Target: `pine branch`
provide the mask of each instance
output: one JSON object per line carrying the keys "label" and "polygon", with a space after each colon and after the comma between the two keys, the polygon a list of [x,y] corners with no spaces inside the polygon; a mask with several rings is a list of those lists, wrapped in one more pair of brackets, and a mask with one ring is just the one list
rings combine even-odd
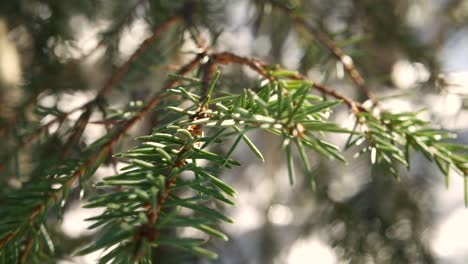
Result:
{"label": "pine branch", "polygon": [[[172,178],[166,182],[163,193],[159,195],[157,202],[156,210],[154,210],[150,203],[143,205],[143,208],[147,209],[145,213],[149,221],[145,224],[138,228],[138,233],[135,237],[136,243],[133,259],[136,262],[145,256],[145,252],[140,250],[140,247],[142,243],[142,239],[144,238],[148,241],[154,241],[157,237],[157,233],[154,227],[157,222],[161,212],[162,207],[165,203],[170,193],[170,189],[175,183],[177,179],[177,176],[172,176]],[[182,158],[185,153],[189,150],[193,148],[197,141],[195,141],[183,147],[178,153],[173,164],[173,168],[182,168],[186,164],[186,160]],[[198,131],[202,130],[204,126],[198,126],[196,127],[190,127],[187,129],[191,134],[193,136],[198,136]],[[194,120],[199,118],[197,115]],[[200,116],[204,114],[200,112]]]}

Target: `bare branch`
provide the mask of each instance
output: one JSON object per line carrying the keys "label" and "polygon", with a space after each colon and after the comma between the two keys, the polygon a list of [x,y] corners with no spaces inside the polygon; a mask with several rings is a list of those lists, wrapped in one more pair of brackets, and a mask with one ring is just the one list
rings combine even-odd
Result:
{"label": "bare branch", "polygon": [[272,1],[273,5],[285,13],[292,18],[295,23],[300,26],[307,30],[313,37],[330,51],[342,64],[345,70],[348,74],[350,78],[354,83],[366,96],[366,97],[374,102],[376,102],[374,93],[365,83],[364,79],[356,68],[350,56],[345,53],[342,49],[337,46],[333,40],[329,38],[326,34],[317,28],[309,24],[302,18],[293,13],[292,10],[277,1]]}

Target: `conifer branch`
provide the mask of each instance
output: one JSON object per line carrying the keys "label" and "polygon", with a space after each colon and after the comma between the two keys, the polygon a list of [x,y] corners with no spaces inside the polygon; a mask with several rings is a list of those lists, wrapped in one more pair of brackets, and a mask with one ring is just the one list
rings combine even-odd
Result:
{"label": "conifer branch", "polygon": [[105,84],[100,90],[97,95],[97,98],[104,95],[122,79],[127,71],[128,71],[130,66],[144,51],[148,49],[151,45],[159,36],[163,32],[171,25],[176,22],[181,20],[181,18],[178,14],[170,17],[164,22],[153,30],[152,35],[143,41],[131,56],[127,60],[123,65],[119,67],[117,71],[111,76]]}
{"label": "conifer branch", "polygon": [[[410,149],[421,153],[438,166],[448,186],[450,171],[455,171],[465,178],[465,201],[468,205],[468,167],[467,146],[452,144],[453,134],[429,128],[430,124],[411,112],[395,114],[385,111],[376,111],[378,106],[372,90],[367,85],[350,58],[326,32],[312,25],[283,2],[276,0],[254,2],[262,7],[269,3],[289,16],[296,28],[303,28],[332,54],[343,66],[352,83],[375,104],[368,108],[356,100],[332,88],[314,82],[304,75],[265,62],[255,57],[242,56],[229,52],[214,52],[201,37],[197,25],[206,25],[210,18],[199,16],[198,12],[207,6],[202,2],[188,0],[174,5],[155,3],[162,11],[164,19],[153,30],[150,36],[141,42],[130,56],[113,70],[93,98],[83,105],[68,112],[44,106],[37,106],[40,113],[54,119],[30,131],[13,149],[23,156],[26,151],[19,151],[56,124],[61,124],[55,134],[64,145],[51,164],[43,161],[33,162],[33,172],[38,175],[23,183],[18,190],[5,189],[5,198],[2,202],[0,226],[0,262],[25,263],[58,256],[46,228],[53,207],[60,220],[71,191],[80,190],[80,199],[85,197],[86,203],[82,208],[105,208],[103,212],[87,219],[92,222],[88,229],[99,229],[91,243],[74,254],[83,255],[102,250],[99,263],[151,263],[153,250],[161,246],[173,246],[205,257],[216,258],[217,254],[204,247],[204,243],[214,238],[228,240],[227,236],[216,229],[221,222],[233,223],[216,205],[235,205],[236,190],[221,179],[222,171],[242,164],[232,159],[242,140],[259,160],[264,161],[264,156],[247,134],[253,130],[261,130],[279,137],[285,155],[290,185],[295,184],[296,169],[302,168],[306,183],[312,190],[316,189],[318,177],[308,151],[312,151],[321,157],[346,163],[342,148],[328,141],[327,134],[340,133],[350,136],[343,149],[352,148],[370,160],[371,172],[377,167],[398,180],[401,166],[410,167]],[[196,56],[180,68],[168,70],[172,73],[154,95],[143,103],[131,102],[128,108],[116,110],[110,117],[103,102],[112,90],[121,84],[126,87],[135,80],[129,76],[139,70],[161,69],[165,66],[150,66],[144,58],[155,42],[175,24],[183,26],[177,32],[184,47],[192,42],[197,46],[188,51]],[[253,87],[242,89],[230,89],[228,80],[219,85],[220,72],[217,67],[229,64],[251,69],[258,78]],[[136,123],[155,111],[157,117],[150,133],[139,136],[137,146],[121,150],[118,146]],[[107,132],[85,148],[80,148],[80,158],[70,159],[70,154],[79,144],[86,128],[90,123],[103,125]],[[353,130],[341,127],[339,123],[329,119],[336,105],[344,104],[356,119]],[[115,171],[92,185],[96,193],[84,196],[90,179],[110,158]],[[135,11],[145,0],[137,0],[124,18],[107,31],[113,35],[132,20]],[[166,232],[181,229],[202,231],[203,237],[196,234],[190,237]],[[90,54],[82,55],[80,63],[105,44],[107,37],[103,35]],[[92,113],[102,111],[102,120],[90,121]],[[0,172],[10,157],[8,151],[5,159],[0,159]],[[127,165],[119,170],[116,165],[116,159]],[[72,121],[70,115],[78,112],[81,116]],[[18,174],[24,165],[15,164]],[[152,62],[161,57],[149,56]],[[152,19],[152,14],[146,13],[148,19]],[[35,158],[35,152],[27,156]],[[230,148],[222,151],[228,143]],[[307,55],[303,61],[309,63]]]}
{"label": "conifer branch", "polygon": [[45,124],[41,126],[34,132],[26,137],[26,139],[22,140],[22,142],[16,146],[12,150],[8,152],[1,158],[0,163],[0,173],[2,172],[5,167],[7,162],[10,160],[14,153],[28,146],[33,142],[42,134],[46,131],[53,125],[58,122],[62,122],[70,115],[79,111],[83,109],[88,105],[86,104],[84,105],[76,108],[68,112],[61,113],[61,114],[56,117]]}
{"label": "conifer branch", "polygon": [[[122,19],[107,33],[110,34],[115,34],[119,32],[123,27],[131,21],[135,11],[145,0],[138,0]],[[76,58],[76,63],[72,64],[72,70],[76,70],[76,68],[90,57],[97,51],[106,44],[107,40],[105,37],[101,37],[100,41],[89,51],[87,53],[83,54],[77,59]],[[16,108],[21,109],[25,109],[32,105],[36,103],[41,93],[47,90],[43,88],[36,91],[23,103]],[[0,134],[4,133],[8,128],[15,125],[19,118],[19,112],[18,112],[8,120],[8,125],[0,128]],[[49,83],[43,87],[48,87],[51,85],[50,80]],[[3,165],[0,165],[0,173],[1,171]]]}
{"label": "conifer branch", "polygon": [[[163,32],[171,25],[181,19],[181,16],[176,15],[169,18],[160,25],[155,28],[151,36],[145,39],[123,65],[119,67],[117,71],[112,75],[98,92],[94,99],[86,103],[82,106],[60,115],[39,128],[38,130],[28,137],[25,141],[15,148],[15,151],[25,147],[30,144],[40,135],[44,132],[51,126],[57,122],[62,122],[65,118],[71,114],[81,110],[86,111],[78,121],[80,123],[74,125],[81,129],[74,131],[66,145],[66,147],[61,156],[66,156],[72,146],[71,145],[79,135],[79,131],[83,132],[87,125],[91,116],[91,112],[94,107],[115,85],[119,83],[129,69],[130,65],[146,50],[151,46],[151,45],[159,36]],[[0,173],[5,166],[5,164],[10,158],[12,154],[8,155],[0,161]]]}

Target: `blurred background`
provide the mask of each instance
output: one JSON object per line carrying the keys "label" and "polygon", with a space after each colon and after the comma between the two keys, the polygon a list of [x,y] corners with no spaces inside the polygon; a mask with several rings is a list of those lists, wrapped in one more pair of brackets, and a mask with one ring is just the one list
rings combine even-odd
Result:
{"label": "blurred background", "polygon": [[[266,163],[257,162],[247,146],[241,146],[233,156],[244,165],[220,176],[238,190],[237,207],[224,209],[236,223],[219,227],[231,237],[228,243],[213,242],[209,247],[221,255],[218,261],[209,261],[168,249],[159,249],[155,263],[451,263],[468,263],[468,211],[463,204],[463,178],[452,173],[449,190],[445,188],[443,174],[420,154],[413,154],[411,171],[401,171],[401,183],[378,172],[370,173],[370,162],[367,157],[353,158],[355,151],[347,151],[348,166],[310,153],[318,179],[317,191],[313,192],[299,181],[294,187],[289,185],[285,158],[275,137],[260,132],[251,136],[264,154]],[[92,0],[71,1],[19,0],[0,2],[0,143],[5,153],[11,150],[31,128],[45,124],[53,118],[49,111],[67,112],[91,100],[116,68],[124,63],[158,24],[185,6],[185,14],[198,29],[201,37],[214,51],[230,51],[239,55],[257,57],[269,63],[300,71],[312,80],[329,86],[362,102],[367,100],[346,76],[342,65],[308,33],[295,25],[290,16],[277,9],[267,0],[202,0],[198,1],[142,0]],[[468,144],[468,0],[291,0],[287,5],[329,36],[350,56],[380,100],[383,108],[395,112],[426,110],[421,115],[436,127],[456,133],[460,143]],[[91,120],[97,120],[110,113],[133,107],[129,102],[143,101],[160,88],[166,76],[174,67],[187,61],[198,49],[183,26],[171,29],[136,61],[116,88],[104,99],[107,111],[93,113]],[[122,166],[117,162],[100,167],[91,182],[85,183],[85,194],[75,193],[66,205],[62,222],[51,217],[50,224],[57,247],[57,263],[94,263],[99,253],[75,258],[71,253],[94,237],[83,219],[96,215],[99,211],[80,208],[93,192],[92,184]],[[8,162],[1,174],[0,193],[41,175],[65,143],[60,136],[81,114],[78,110],[60,126],[49,126],[46,133]],[[233,91],[253,86],[259,77],[250,70],[232,66],[222,68],[222,86]],[[90,123],[72,153],[76,157],[82,149],[106,133],[106,126]],[[130,138],[149,132],[156,121],[148,118],[134,129],[119,150],[126,149],[136,143]],[[352,128],[353,121],[346,107],[337,107],[331,118],[343,126]],[[332,136],[331,141],[343,147],[347,137]]]}

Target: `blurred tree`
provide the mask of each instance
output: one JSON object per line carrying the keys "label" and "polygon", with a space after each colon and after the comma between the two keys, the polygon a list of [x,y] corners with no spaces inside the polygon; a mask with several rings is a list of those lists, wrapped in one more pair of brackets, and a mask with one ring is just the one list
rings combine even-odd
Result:
{"label": "blurred tree", "polygon": [[[3,148],[0,153],[0,263],[49,263],[75,261],[113,263],[298,263],[297,251],[305,263],[327,261],[311,254],[315,239],[330,249],[330,261],[356,263],[436,263],[429,239],[434,217],[434,200],[430,190],[432,183],[458,174],[464,178],[466,195],[468,161],[466,139],[454,139],[454,130],[467,128],[447,125],[463,119],[466,91],[450,83],[450,75],[442,74],[448,67],[443,55],[452,35],[467,29],[468,7],[464,1],[320,0],[156,1],[50,1],[0,1],[0,137]],[[425,96],[453,100],[441,107],[429,103]],[[86,217],[92,231],[80,229],[73,220]],[[439,170],[435,171],[420,158],[425,157]],[[301,244],[310,250],[301,253]]]}

